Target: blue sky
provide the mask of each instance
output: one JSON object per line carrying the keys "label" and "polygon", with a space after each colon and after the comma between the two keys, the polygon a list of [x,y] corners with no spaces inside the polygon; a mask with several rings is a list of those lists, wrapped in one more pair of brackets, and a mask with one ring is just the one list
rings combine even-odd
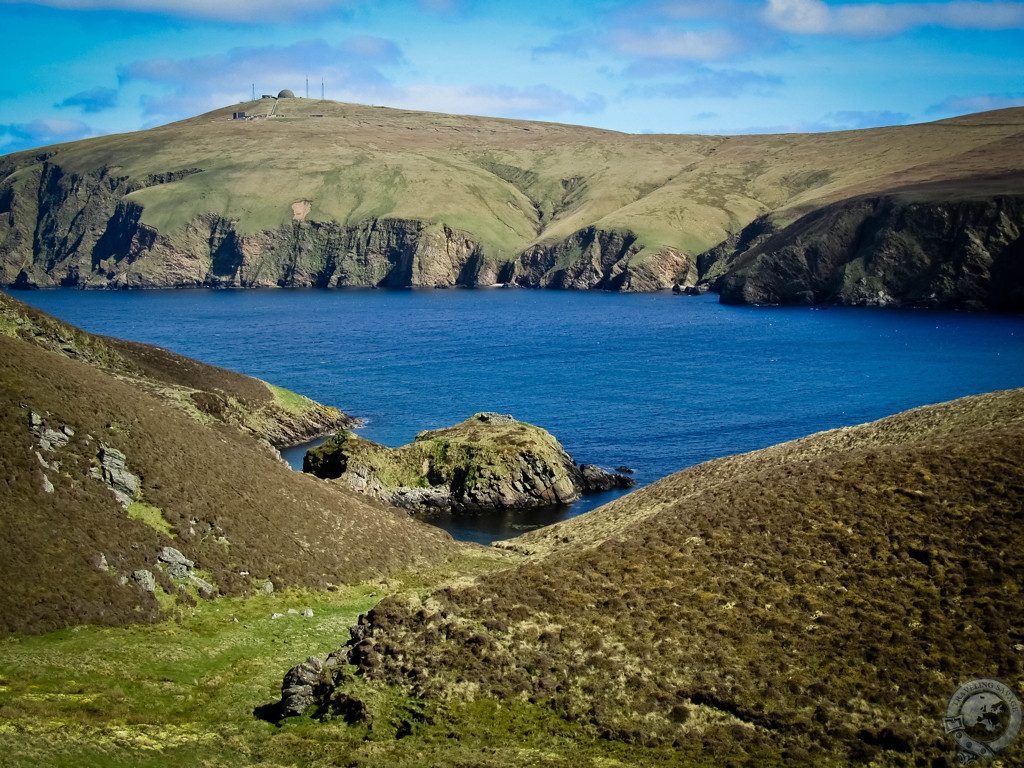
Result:
{"label": "blue sky", "polygon": [[148,127],[247,99],[254,81],[258,94],[290,87],[302,96],[306,74],[317,96],[323,76],[329,98],[411,108],[570,122],[632,132],[746,132],[826,130],[913,122],[1024,103],[1024,2],[995,0],[869,2],[808,0],[519,1],[441,0],[0,0],[7,77],[0,87],[0,153],[65,140]]}

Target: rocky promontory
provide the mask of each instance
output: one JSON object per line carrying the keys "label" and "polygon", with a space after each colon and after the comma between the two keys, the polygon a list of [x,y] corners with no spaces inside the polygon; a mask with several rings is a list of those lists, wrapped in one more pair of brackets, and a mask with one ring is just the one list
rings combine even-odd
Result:
{"label": "rocky promontory", "polygon": [[731,251],[720,248],[710,264],[702,258],[704,280],[713,280],[723,303],[764,305],[829,304],[852,306],[903,306],[1008,311],[1024,310],[1024,197],[1018,194],[993,193],[929,186],[880,196],[861,196],[817,209],[775,232],[762,219],[750,226]]}
{"label": "rocky promontory", "polygon": [[353,489],[414,512],[423,513],[446,510],[472,512],[496,509],[523,509],[572,503],[587,493],[632,486],[635,482],[624,474],[610,472],[594,465],[579,465],[548,431],[509,416],[493,413],[480,413],[452,427],[420,433],[413,442],[395,449],[380,445],[346,430],[306,453],[303,470],[321,478],[341,481]]}

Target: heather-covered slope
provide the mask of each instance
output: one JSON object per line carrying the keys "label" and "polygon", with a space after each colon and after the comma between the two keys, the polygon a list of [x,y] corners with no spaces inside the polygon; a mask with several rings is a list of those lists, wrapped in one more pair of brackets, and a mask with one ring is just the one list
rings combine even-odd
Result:
{"label": "heather-covered slope", "polygon": [[[1024,169],[1024,110],[1010,109],[919,125],[833,133],[750,136],[627,135],[576,126],[406,111],[304,99],[238,105],[139,133],[98,138],[0,157],[0,284],[27,286],[147,287],[158,286],[479,286],[501,282],[524,286],[643,291],[686,285],[727,270],[727,263],[699,268],[697,256],[735,236],[758,217],[768,216],[777,229],[826,204],[920,184],[942,182],[957,190],[996,174],[1006,179],[1008,193],[1020,193]],[[229,118],[240,107],[262,119],[238,121]]]}
{"label": "heather-covered slope", "polygon": [[[754,453],[721,459],[679,473],[581,517],[522,536],[505,545],[526,555],[528,562],[416,600],[387,599],[360,621],[349,643],[321,669],[312,664],[292,673],[285,683],[294,704],[306,679],[312,703],[386,731],[389,714],[374,708],[380,691],[396,686],[428,705],[474,697],[535,701],[618,742],[677,745],[679,765],[730,759],[737,764],[803,763],[840,764],[876,759],[880,765],[947,765],[956,748],[942,733],[942,712],[959,684],[977,677],[997,677],[1019,691],[1024,685],[1024,604],[1020,593],[1024,559],[1024,390],[1013,390],[917,409],[871,424],[828,432]],[[1021,744],[1005,755],[1008,765],[1021,760]]]}
{"label": "heather-covered slope", "polygon": [[445,557],[457,549],[446,533],[410,520],[406,514],[290,470],[264,438],[281,443],[346,422],[345,414],[257,381],[150,347],[92,336],[0,294],[0,579],[5,585],[0,598],[0,630],[37,632],[77,623],[117,624],[153,620],[172,603],[217,595],[245,594],[269,587],[355,583],[400,568]]}

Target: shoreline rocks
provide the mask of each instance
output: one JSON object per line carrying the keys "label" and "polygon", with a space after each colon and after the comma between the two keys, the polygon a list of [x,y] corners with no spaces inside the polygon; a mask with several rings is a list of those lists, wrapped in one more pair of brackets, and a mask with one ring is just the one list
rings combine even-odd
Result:
{"label": "shoreline rocks", "polygon": [[411,444],[391,449],[344,430],[305,455],[303,470],[320,478],[341,481],[354,490],[420,514],[450,511],[470,513],[499,510],[525,509],[570,504],[585,494],[634,486],[633,478],[589,464],[578,465],[549,432],[503,414],[480,413],[453,427],[420,433]]}

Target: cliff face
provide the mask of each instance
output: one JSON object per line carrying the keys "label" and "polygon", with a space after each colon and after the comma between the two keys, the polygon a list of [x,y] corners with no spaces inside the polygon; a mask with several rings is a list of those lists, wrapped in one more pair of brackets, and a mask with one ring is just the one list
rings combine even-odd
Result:
{"label": "cliff face", "polygon": [[197,286],[240,287],[307,286],[313,287],[370,286],[404,287],[413,286],[444,287],[495,283],[497,268],[470,238],[446,226],[406,220],[369,220],[355,226],[299,220],[277,229],[250,234],[238,233],[237,222],[212,213],[198,216],[181,231],[166,236],[141,221],[143,207],[124,196],[148,186],[171,182],[197,171],[192,169],[153,176],[139,183],[112,176],[105,167],[98,174],[74,175],[47,161],[9,176],[0,192],[0,223],[0,268],[4,284],[20,287],[151,288]]}
{"label": "cliff face", "polygon": [[663,290],[681,280],[693,282],[697,272],[688,257],[669,247],[645,255],[634,234],[587,227],[562,241],[530,248],[515,259],[501,263],[485,254],[477,241],[447,225],[402,219],[369,219],[354,225],[306,220],[300,210],[288,226],[246,234],[238,231],[238,221],[215,214],[200,214],[179,231],[166,235],[142,222],[143,207],[125,196],[132,192],[199,172],[197,168],[151,176],[139,183],[111,175],[106,168],[95,174],[74,175],[47,161],[7,178],[0,196],[0,215],[7,217],[0,241],[0,267],[4,284],[20,287],[147,288],[194,287],[475,287],[506,283],[527,287],[637,291]]}
{"label": "cliff face", "polygon": [[515,262],[507,266],[501,276],[501,281],[521,286],[568,289],[592,289],[641,292],[663,290],[671,287],[680,280],[694,282],[696,271],[690,259],[676,249],[665,247],[652,254],[641,254],[642,249],[633,233],[605,230],[588,227],[557,243],[536,245],[522,253]]}
{"label": "cliff face", "polygon": [[915,306],[1018,311],[1024,309],[1024,196],[1000,195],[978,199],[945,200],[894,195],[851,199],[809,213],[776,233],[764,224],[761,232],[749,232],[731,252],[713,254],[705,269],[726,304],[807,304],[822,303],[861,306]]}

